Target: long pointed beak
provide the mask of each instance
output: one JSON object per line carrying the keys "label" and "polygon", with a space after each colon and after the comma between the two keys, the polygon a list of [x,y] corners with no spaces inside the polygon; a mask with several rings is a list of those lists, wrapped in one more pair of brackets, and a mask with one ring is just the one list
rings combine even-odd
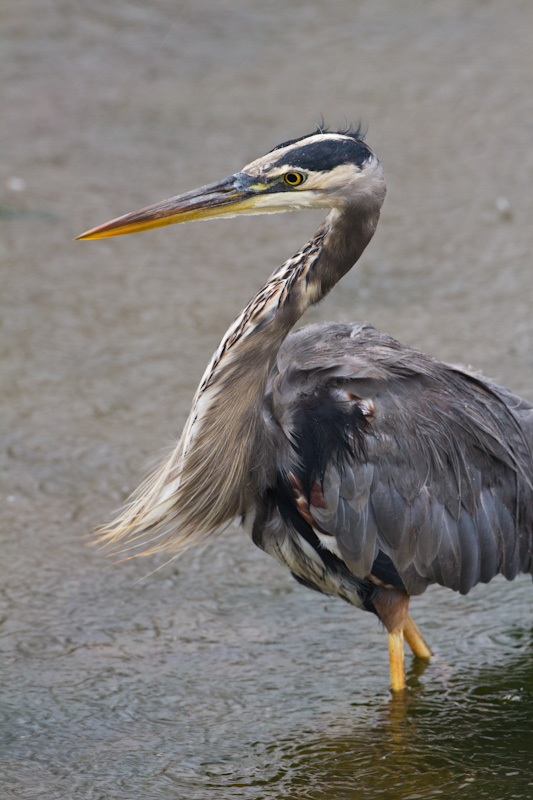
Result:
{"label": "long pointed beak", "polygon": [[220,216],[233,216],[240,213],[250,213],[254,207],[254,200],[267,186],[253,185],[255,179],[244,173],[237,173],[223,180],[163,201],[107,222],[84,233],[75,239],[80,240],[98,239],[138,232],[176,223]]}

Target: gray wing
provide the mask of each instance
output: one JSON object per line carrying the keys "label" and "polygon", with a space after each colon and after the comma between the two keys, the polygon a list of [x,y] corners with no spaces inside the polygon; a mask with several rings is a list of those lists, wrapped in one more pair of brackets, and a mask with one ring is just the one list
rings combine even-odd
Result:
{"label": "gray wing", "polygon": [[410,594],[422,593],[430,581],[467,593],[477,582],[488,582],[499,572],[509,579],[532,569],[533,533],[533,406],[474,373],[442,363],[404,346],[365,324],[335,324],[307,326],[289,336],[280,350],[277,366],[271,374],[266,401],[279,438],[285,442],[278,449],[278,474],[299,501],[298,510],[303,511],[324,546],[338,554],[357,578],[380,574],[378,567],[384,556]]}

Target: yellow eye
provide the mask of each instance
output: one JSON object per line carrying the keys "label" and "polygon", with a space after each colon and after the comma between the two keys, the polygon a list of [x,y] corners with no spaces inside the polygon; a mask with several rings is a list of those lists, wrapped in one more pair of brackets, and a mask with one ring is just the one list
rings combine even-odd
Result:
{"label": "yellow eye", "polygon": [[283,176],[284,182],[291,186],[297,186],[303,182],[305,178],[301,173],[291,171],[287,173]]}

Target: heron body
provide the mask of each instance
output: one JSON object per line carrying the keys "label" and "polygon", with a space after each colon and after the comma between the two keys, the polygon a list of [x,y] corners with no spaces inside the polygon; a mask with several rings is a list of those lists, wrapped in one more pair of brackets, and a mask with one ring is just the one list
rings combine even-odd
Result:
{"label": "heron body", "polygon": [[328,209],[327,218],[307,244],[272,275],[225,334],[201,381],[184,432],[174,452],[139,489],[118,518],[101,532],[105,542],[139,548],[140,554],[162,550],[178,553],[214,533],[238,517],[256,544],[288,567],[299,582],[377,614],[388,630],[392,689],[404,688],[403,637],[417,656],[429,659],[431,652],[408,613],[409,599],[434,582],[463,593],[501,573],[508,579],[533,569],[533,406],[481,376],[426,356],[361,323],[314,324],[291,332],[307,308],[323,298],[359,258],[375,232],[386,189],[381,165],[358,131],[319,132],[284,143],[229,178],[114,220],[84,234],[82,240],[117,235],[188,220],[321,207]]}

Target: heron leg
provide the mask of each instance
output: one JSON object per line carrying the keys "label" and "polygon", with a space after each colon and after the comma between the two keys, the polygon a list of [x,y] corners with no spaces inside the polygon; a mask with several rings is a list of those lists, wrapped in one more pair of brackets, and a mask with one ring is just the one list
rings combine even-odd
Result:
{"label": "heron leg", "polygon": [[392,587],[385,587],[377,585],[372,598],[372,602],[377,614],[387,629],[388,633],[389,658],[391,682],[391,688],[394,693],[405,690],[404,648],[404,629],[408,614],[409,597],[406,592]]}
{"label": "heron leg", "polygon": [[403,629],[393,632],[389,632],[388,636],[389,656],[390,673],[391,681],[391,688],[394,693],[405,689],[404,649],[404,638]]}
{"label": "heron leg", "polygon": [[421,632],[411,616],[407,613],[403,630],[405,640],[416,657],[423,660],[428,660],[432,657],[432,652],[422,636]]}

